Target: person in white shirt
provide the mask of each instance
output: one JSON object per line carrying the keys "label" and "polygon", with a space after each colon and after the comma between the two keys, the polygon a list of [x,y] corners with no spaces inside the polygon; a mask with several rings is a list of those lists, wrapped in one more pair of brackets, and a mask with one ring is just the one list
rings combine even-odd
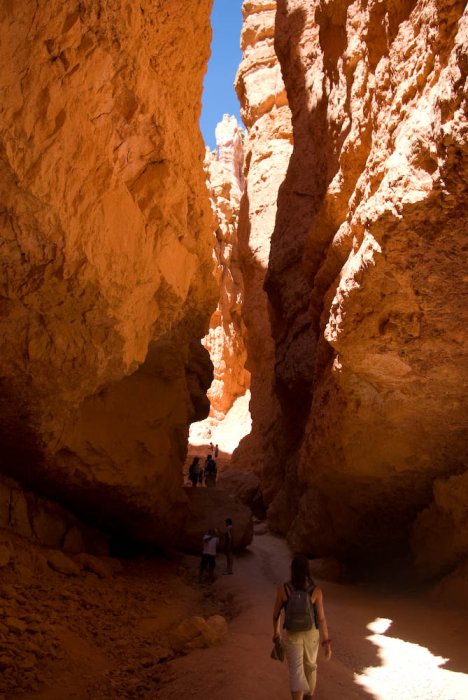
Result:
{"label": "person in white shirt", "polygon": [[214,573],[216,562],[217,547],[219,543],[219,532],[215,529],[209,529],[207,533],[203,537],[203,549],[200,566],[199,583],[202,583],[207,573],[208,581],[211,584],[214,580]]}

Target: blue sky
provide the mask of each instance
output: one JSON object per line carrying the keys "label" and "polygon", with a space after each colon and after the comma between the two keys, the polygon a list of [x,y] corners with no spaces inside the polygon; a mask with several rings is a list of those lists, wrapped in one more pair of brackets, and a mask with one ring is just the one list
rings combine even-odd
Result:
{"label": "blue sky", "polygon": [[211,48],[212,52],[204,82],[203,102],[200,126],[205,142],[212,150],[216,147],[215,138],[215,132],[216,124],[221,120],[224,113],[234,114],[240,123],[239,103],[233,85],[236,72],[241,59],[240,42],[240,34],[242,23],[242,15],[241,10],[242,0],[214,0],[214,4],[211,19],[213,35]]}

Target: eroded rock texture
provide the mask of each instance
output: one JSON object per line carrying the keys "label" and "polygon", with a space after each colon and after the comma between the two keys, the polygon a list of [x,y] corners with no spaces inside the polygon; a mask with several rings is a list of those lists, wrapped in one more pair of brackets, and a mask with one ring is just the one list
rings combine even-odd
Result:
{"label": "eroded rock texture", "polygon": [[[294,149],[280,194],[266,282],[275,348],[274,384],[279,417],[264,434],[265,459],[271,466],[269,520],[288,533],[293,546],[317,555],[337,554],[350,558],[385,556],[407,543],[416,518],[413,540],[417,562],[432,573],[449,570],[467,553],[466,538],[456,532],[466,528],[467,501],[453,505],[466,456],[466,424],[463,403],[466,390],[466,355],[463,349],[463,250],[466,227],[466,119],[464,98],[467,30],[464,2],[429,0],[392,2],[277,0],[275,44],[293,117]],[[434,545],[433,534],[443,522],[444,532]]]}
{"label": "eroded rock texture", "polygon": [[203,336],[216,301],[212,276],[210,216],[203,171],[204,148],[198,127],[202,81],[209,53],[211,1],[145,0],[137,4],[122,1],[44,2],[21,1],[3,3],[0,9],[1,41],[1,262],[0,381],[1,385],[0,450],[2,470],[46,494],[53,495],[95,521],[121,526],[137,535],[161,538],[165,518],[178,496],[189,421],[206,416],[208,406],[204,393],[211,380],[211,364],[197,340]]}
{"label": "eroded rock texture", "polygon": [[247,367],[251,374],[251,399],[252,431],[240,444],[233,456],[233,465],[238,468],[252,470],[260,474],[267,464],[268,474],[264,487],[268,493],[271,480],[270,464],[265,459],[265,450],[278,417],[278,405],[274,395],[274,347],[268,314],[268,298],[263,288],[270,252],[270,242],[274,227],[278,189],[285,176],[292,148],[291,116],[287,101],[286,93],[274,47],[276,1],[263,0],[243,3],[244,22],[241,38],[243,57],[236,79],[236,89],[241,105],[242,118],[247,129],[245,145],[245,168],[246,186],[241,205],[238,233],[240,256],[245,292],[243,318],[248,332],[246,340],[248,353]]}
{"label": "eroded rock texture", "polygon": [[209,353],[214,366],[214,378],[208,393],[211,408],[208,419],[191,425],[190,440],[192,445],[210,443],[218,444],[221,450],[231,453],[241,439],[250,429],[250,417],[248,409],[250,376],[245,367],[246,357],[245,338],[246,332],[241,313],[244,299],[243,282],[239,259],[238,237],[239,208],[244,185],[243,171],[244,157],[244,134],[235,117],[226,114],[216,128],[217,152],[207,150],[205,166],[213,216],[215,278],[219,289],[219,299],[216,311],[212,314],[208,333],[202,342]]}

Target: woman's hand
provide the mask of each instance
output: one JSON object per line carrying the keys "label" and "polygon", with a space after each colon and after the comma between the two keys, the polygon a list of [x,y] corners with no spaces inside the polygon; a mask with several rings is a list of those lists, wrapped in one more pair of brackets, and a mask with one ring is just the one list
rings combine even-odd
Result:
{"label": "woman's hand", "polygon": [[324,654],[325,660],[328,661],[331,659],[332,654],[331,645],[330,641],[326,641],[328,642],[322,643]]}
{"label": "woman's hand", "polygon": [[273,643],[280,638],[280,623],[279,621],[285,595],[283,587],[278,587],[277,594],[274,606],[273,615],[273,630],[274,628],[273,637]]}

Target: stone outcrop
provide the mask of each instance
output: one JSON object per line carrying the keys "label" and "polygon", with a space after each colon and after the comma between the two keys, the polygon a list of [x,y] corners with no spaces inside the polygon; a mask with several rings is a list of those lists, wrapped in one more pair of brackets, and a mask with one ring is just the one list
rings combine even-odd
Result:
{"label": "stone outcrop", "polygon": [[89,519],[155,540],[164,535],[166,518],[178,520],[171,507],[180,497],[181,473],[190,421],[204,418],[209,407],[204,393],[211,380],[211,364],[198,339],[204,335],[216,301],[212,273],[210,215],[203,170],[204,147],[197,125],[204,72],[209,54],[211,0],[184,3],[167,0],[134,4],[119,1],[35,3],[23,0],[0,7],[1,46],[0,183],[1,210],[0,431],[1,470],[32,488],[55,497]]}
{"label": "stone outcrop", "polygon": [[245,142],[245,190],[241,205],[238,233],[240,257],[245,293],[242,315],[247,331],[247,368],[251,373],[251,393],[250,410],[252,418],[252,431],[240,444],[233,456],[233,466],[239,469],[247,469],[260,473],[265,469],[269,472],[263,487],[268,493],[271,480],[271,464],[265,458],[265,444],[273,437],[272,430],[278,415],[278,406],[274,394],[274,347],[268,314],[268,300],[263,288],[270,252],[270,242],[274,227],[278,189],[284,178],[292,149],[292,135],[291,116],[274,46],[276,1],[261,0],[256,2],[243,2],[244,23],[241,38],[243,57],[236,79],[236,89],[241,105],[242,118],[247,130]]}
{"label": "stone outcrop", "polygon": [[250,417],[248,411],[250,376],[245,367],[246,357],[245,340],[246,332],[241,313],[244,296],[242,274],[240,268],[237,234],[240,202],[244,186],[243,172],[244,154],[244,135],[235,118],[226,114],[216,128],[217,152],[206,152],[205,167],[213,217],[213,221],[215,278],[219,289],[219,299],[217,307],[211,317],[209,330],[202,342],[209,353],[214,366],[214,378],[208,393],[210,404],[210,413],[207,419],[192,425],[190,431],[190,444],[197,445],[212,442],[219,445],[221,450],[231,453],[241,439],[250,429]]}
{"label": "stone outcrop", "polygon": [[[466,452],[464,397],[466,355],[463,349],[462,250],[466,219],[466,122],[464,95],[466,68],[467,19],[463,1],[389,2],[277,0],[275,43],[292,115],[294,147],[279,198],[266,279],[270,324],[263,309],[264,329],[271,328],[273,341],[265,340],[261,351],[271,355],[269,375],[257,370],[249,355],[248,366],[252,373],[252,412],[255,429],[256,384],[269,377],[271,402],[256,443],[264,452],[264,480],[271,524],[289,535],[292,546],[317,556],[337,555],[348,559],[384,557],[406,546],[416,521],[412,542],[416,559],[431,575],[452,568],[467,554],[467,543],[457,531],[466,520],[467,505],[458,501]],[[255,15],[274,13],[274,3],[245,3],[244,47],[250,39],[262,48],[267,44]],[[245,322],[249,331],[249,285],[247,277]],[[250,140],[253,129],[246,109],[243,114]],[[258,71],[266,71],[262,55]]]}
{"label": "stone outcrop", "polygon": [[169,640],[173,651],[177,653],[184,652],[186,653],[194,649],[207,648],[224,640],[228,634],[228,629],[226,619],[220,615],[214,615],[206,619],[199,616],[195,616],[187,618],[180,623],[170,635]]}
{"label": "stone outcrop", "polygon": [[52,501],[42,498],[31,492],[23,491],[18,483],[8,478],[0,477],[0,529],[24,538],[29,541],[41,545],[61,549],[70,554],[79,554],[84,552],[108,555],[108,543],[101,533],[86,526],[71,514]]}
{"label": "stone outcrop", "polygon": [[226,490],[217,487],[188,487],[184,489],[187,497],[187,519],[184,527],[184,531],[178,542],[178,546],[185,551],[191,552],[198,555],[201,551],[203,535],[211,528],[217,528],[221,534],[225,530],[225,518],[231,518],[233,522],[233,546],[236,551],[243,550],[251,543],[253,535],[253,523],[251,510]]}

